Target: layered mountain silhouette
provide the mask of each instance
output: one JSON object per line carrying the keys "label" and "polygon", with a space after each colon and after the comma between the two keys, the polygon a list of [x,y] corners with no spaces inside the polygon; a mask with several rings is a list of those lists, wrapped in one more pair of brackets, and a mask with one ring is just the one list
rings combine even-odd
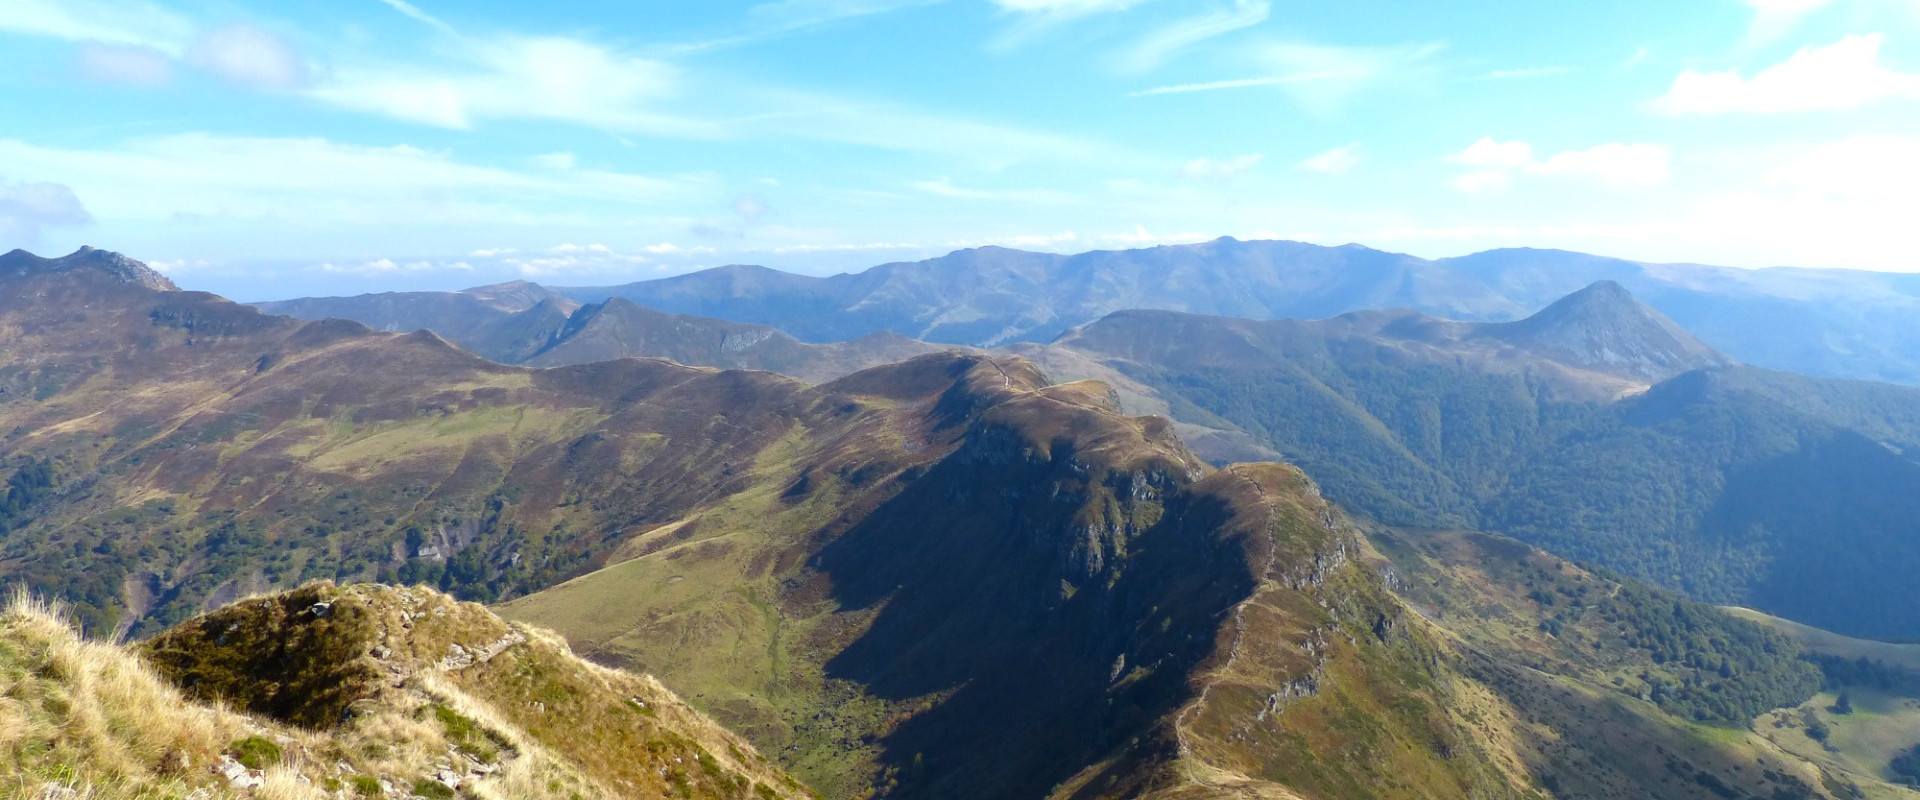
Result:
{"label": "layered mountain silhouette", "polygon": [[[1068,256],[989,247],[828,277],[801,276],[756,266],[732,266],[619,286],[552,290],[587,304],[619,296],[660,311],[772,326],[809,343],[843,342],[882,331],[929,342],[984,347],[1046,341],[1119,310],[1150,309],[1255,319],[1318,319],[1368,309],[1404,308],[1454,320],[1514,321],[1599,280],[1613,280],[1712,345],[1744,363],[1820,376],[1920,384],[1920,330],[1909,323],[1920,311],[1920,276],[1838,270],[1745,269],[1645,263],[1553,250],[1501,249],[1457,258],[1429,260],[1351,245],[1328,247],[1281,241],[1230,240]],[[429,327],[482,353],[465,335],[463,324],[411,322],[382,310],[395,301],[416,296],[428,309],[443,301],[436,292],[263,305],[272,311],[308,318],[339,316],[382,328],[398,320],[401,328]]]}
{"label": "layered mountain silhouette", "polygon": [[[1055,382],[1019,356],[937,352],[814,385],[762,371],[725,371],[636,358],[544,369],[487,362],[430,333],[383,333],[346,320],[303,322],[102,270],[67,269],[0,276],[0,388],[0,463],[8,472],[0,578],[67,600],[87,628],[151,639],[140,654],[183,688],[286,719],[251,727],[202,705],[211,733],[189,743],[253,755],[289,725],[319,726],[341,707],[397,741],[319,761],[331,734],[287,736],[302,764],[330,764],[312,778],[413,777],[505,743],[553,794],[582,774],[628,796],[790,797],[797,790],[641,679],[574,661],[557,643],[427,592],[354,586],[364,579],[433,586],[560,632],[594,660],[646,671],[823,794],[837,798],[1580,798],[1845,797],[1892,790],[1876,774],[1786,753],[1747,726],[1757,714],[1814,703],[1821,678],[1792,640],[1671,594],[1588,571],[1506,539],[1375,530],[1349,521],[1299,469],[1279,464],[1209,465],[1187,448],[1168,419],[1128,416],[1101,381]],[[23,647],[0,647],[8,679],[34,704],[0,703],[10,736],[38,735],[83,692],[131,685],[36,659],[57,636],[40,629]],[[1483,345],[1495,361],[1545,359],[1503,342]],[[114,748],[160,763],[173,756],[142,739]],[[132,738],[141,729],[100,716],[105,733]]]}

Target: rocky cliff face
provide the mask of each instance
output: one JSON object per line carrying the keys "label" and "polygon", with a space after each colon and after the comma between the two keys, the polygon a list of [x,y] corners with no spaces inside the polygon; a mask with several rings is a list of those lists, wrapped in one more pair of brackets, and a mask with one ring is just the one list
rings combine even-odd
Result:
{"label": "rocky cliff face", "polygon": [[74,253],[58,258],[43,258],[23,250],[15,250],[0,256],[0,277],[21,278],[36,274],[53,274],[77,271],[93,271],[116,280],[158,291],[178,291],[172,281],[141,262],[118,253],[83,246]]}

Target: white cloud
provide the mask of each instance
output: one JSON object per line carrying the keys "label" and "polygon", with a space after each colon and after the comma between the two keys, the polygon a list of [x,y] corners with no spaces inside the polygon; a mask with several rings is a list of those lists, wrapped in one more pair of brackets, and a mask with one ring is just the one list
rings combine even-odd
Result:
{"label": "white cloud", "polygon": [[1141,72],[1153,69],[1193,45],[1265,22],[1270,17],[1271,7],[1267,0],[1232,0],[1232,5],[1175,21],[1154,31],[1139,41],[1120,58],[1120,66],[1126,70]]}
{"label": "white cloud", "polygon": [[330,262],[319,264],[316,268],[322,272],[338,274],[363,275],[388,275],[402,273],[422,273],[442,271],[471,272],[474,266],[464,261],[445,261],[421,260],[398,262],[390,258],[379,258],[367,261],[344,264],[338,264]]}
{"label": "white cloud", "polygon": [[1037,204],[1057,204],[1071,201],[1071,197],[1058,191],[1042,189],[984,190],[957,186],[949,178],[943,177],[938,179],[911,182],[910,187],[925,193],[952,199],[1026,203]]}
{"label": "white cloud", "polygon": [[572,170],[577,167],[577,158],[572,152],[555,152],[535,156],[533,160],[536,165],[546,169],[562,171]]}
{"label": "white cloud", "polygon": [[590,42],[560,37],[510,39],[474,45],[465,52],[466,70],[441,71],[401,65],[358,65],[336,68],[337,80],[315,87],[314,97],[350,109],[381,114],[412,122],[461,130],[488,119],[547,119],[620,132],[713,136],[695,125],[649,110],[649,105],[673,96],[679,87],[679,70],[666,62],[624,55]]}
{"label": "white cloud", "polygon": [[1668,92],[1652,104],[1653,110],[1667,114],[1775,113],[1854,109],[1880,100],[1920,98],[1920,75],[1899,72],[1880,63],[1881,34],[1848,36],[1830,46],[1802,48],[1787,61],[1764,70],[1749,79],[1735,71],[1717,72],[1686,71],[1677,77]]}
{"label": "white cloud", "polygon": [[168,84],[174,79],[173,61],[165,54],[152,48],[138,45],[112,44],[88,41],[80,43],[76,49],[76,72],[90,80],[150,88]]}
{"label": "white cloud", "polygon": [[16,246],[38,242],[45,228],[57,226],[79,226],[91,224],[93,219],[71,188],[62,184],[15,182],[0,179],[0,251],[9,250]]}
{"label": "white cloud", "polygon": [[661,178],[588,169],[558,174],[520,172],[460,162],[449,154],[406,146],[372,147],[341,144],[317,138],[234,137],[197,133],[134,140],[110,149],[60,149],[0,138],[0,164],[17,165],[24,180],[61,179],[94,203],[94,213],[104,219],[169,221],[182,217],[258,220],[300,220],[302,225],[428,225],[452,223],[522,224],[546,214],[578,213],[563,209],[590,208],[601,214],[631,214],[634,207],[671,207],[689,201],[696,187],[706,192],[702,178]]}
{"label": "white cloud", "polygon": [[0,3],[0,31],[74,41],[89,41],[146,47],[177,55],[192,37],[193,26],[184,18],[161,6],[142,0],[8,0]]}
{"label": "white cloud", "polygon": [[1669,176],[1670,153],[1663,145],[1608,143],[1584,150],[1559,153],[1536,165],[1531,165],[1531,171],[1539,175],[1584,177],[1615,186],[1651,187],[1665,183]]}
{"label": "white cloud", "polygon": [[1179,173],[1183,178],[1210,181],[1229,181],[1250,172],[1259,165],[1264,158],[1264,154],[1253,153],[1225,159],[1198,158],[1182,166]]}
{"label": "white cloud", "polygon": [[1791,189],[1807,197],[1825,200],[1902,203],[1919,213],[1920,187],[1920,140],[1900,136],[1878,135],[1858,137],[1822,145],[1774,169],[1767,177],[1767,184]]}
{"label": "white cloud", "polygon": [[187,60],[195,66],[209,72],[234,85],[266,91],[295,91],[306,87],[309,81],[309,72],[302,58],[286,40],[273,32],[249,24],[239,23],[208,31],[197,40],[187,53]]}
{"label": "white cloud", "polygon": [[1483,194],[1505,190],[1513,183],[1510,174],[1499,170],[1478,170],[1457,175],[1451,182],[1459,190],[1469,194]]}
{"label": "white cloud", "polygon": [[1650,187],[1665,183],[1669,176],[1670,153],[1666,147],[1654,144],[1609,143],[1582,150],[1562,151],[1543,160],[1536,158],[1531,144],[1519,141],[1500,142],[1491,138],[1482,138],[1460,152],[1447,157],[1446,161],[1472,168],[1451,180],[1455,187],[1470,194],[1481,194],[1503,190],[1511,186],[1516,175],[1581,178],[1616,187]]}
{"label": "white cloud", "polygon": [[1362,144],[1355,142],[1320,153],[1303,160],[1297,164],[1296,168],[1302,171],[1332,175],[1344,175],[1360,163]]}
{"label": "white cloud", "polygon": [[1513,168],[1525,165],[1533,161],[1532,149],[1529,144],[1520,141],[1500,142],[1488,137],[1477,141],[1459,153],[1448,156],[1447,161],[1472,167],[1491,168]]}

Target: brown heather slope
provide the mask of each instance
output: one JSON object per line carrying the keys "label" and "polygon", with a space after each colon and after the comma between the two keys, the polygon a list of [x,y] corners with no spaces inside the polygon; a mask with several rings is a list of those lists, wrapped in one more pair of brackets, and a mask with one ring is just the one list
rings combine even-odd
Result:
{"label": "brown heather slope", "polygon": [[758,464],[778,462],[800,435],[848,441],[847,469],[861,469],[857,443],[931,425],[888,392],[918,370],[935,376],[924,391],[943,392],[982,359],[939,355],[923,366],[885,369],[859,383],[882,397],[815,389],[770,373],[713,371],[653,360],[627,360],[543,370],[503,366],[473,356],[428,333],[382,334],[345,321],[303,322],[272,316],[201,293],[156,290],[115,270],[82,268],[11,273],[0,285],[0,476],[50,474],[49,485],[12,491],[0,546],[0,577],[68,601],[89,629],[146,635],[223,600],[315,579],[426,581],[473,599],[511,598],[603,563],[624,540],[761,487]]}
{"label": "brown heather slope", "polygon": [[333,798],[396,796],[581,800],[675,796],[703,800],[796,800],[812,796],[741,740],[705,719],[652,679],[613,671],[579,660],[552,633],[505,623],[482,608],[429,590],[316,583],[284,594],[250,598],[190,621],[141,646],[126,649],[85,641],[47,609],[17,600],[0,618],[0,796],[51,798]]}

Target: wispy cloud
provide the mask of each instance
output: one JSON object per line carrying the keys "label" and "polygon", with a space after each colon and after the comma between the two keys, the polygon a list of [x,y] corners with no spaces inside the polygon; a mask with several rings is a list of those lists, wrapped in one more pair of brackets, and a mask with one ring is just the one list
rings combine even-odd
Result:
{"label": "wispy cloud", "polygon": [[658,56],[670,58],[745,46],[784,37],[848,20],[946,3],[950,0],[779,0],[752,6],[747,12],[748,23],[741,31],[715,37],[671,44],[653,49]]}
{"label": "wispy cloud", "polygon": [[1330,175],[1344,175],[1360,164],[1362,144],[1355,142],[1320,153],[1305,159],[1297,164],[1296,168],[1302,171]]}
{"label": "wispy cloud", "polygon": [[1026,162],[1114,164],[1141,158],[1136,152],[1093,137],[1074,136],[891,104],[864,101],[808,92],[764,92],[756,101],[770,110],[749,120],[753,129],[740,135],[781,135],[823,140],[896,151],[935,154],[957,158],[990,170]]}
{"label": "wispy cloud", "polygon": [[1241,57],[1262,69],[1262,74],[1249,77],[1161,86],[1132,92],[1129,96],[1142,97],[1267,87],[1279,88],[1313,111],[1328,111],[1353,93],[1397,79],[1405,80],[1426,70],[1426,62],[1445,48],[1440,43],[1391,47],[1349,47],[1289,42],[1266,42],[1245,50]]}
{"label": "wispy cloud", "polygon": [[401,219],[418,226],[458,223],[522,224],[546,216],[573,215],[583,208],[598,208],[613,216],[630,216],[639,208],[669,209],[709,189],[699,177],[660,177],[586,170],[557,174],[521,172],[463,162],[446,153],[405,146],[371,147],[342,144],[318,138],[235,137],[198,133],[135,140],[104,149],[53,148],[0,138],[0,163],[30,166],[29,181],[55,176],[97,204],[96,213],[119,221],[192,219],[292,219],[307,225],[391,226]]}
{"label": "wispy cloud", "polygon": [[1232,4],[1194,16],[1182,18],[1154,30],[1124,52],[1118,59],[1119,66],[1126,71],[1143,72],[1153,69],[1191,47],[1202,42],[1261,24],[1270,17],[1271,7],[1267,0],[1233,0]]}
{"label": "wispy cloud", "polygon": [[457,36],[458,32],[451,25],[424,11],[417,6],[405,0],[377,0],[403,15],[448,34]]}
{"label": "wispy cloud", "polygon": [[950,178],[943,177],[936,179],[912,182],[909,187],[928,194],[953,199],[1042,204],[1056,204],[1071,201],[1070,196],[1058,191],[1039,189],[996,189],[992,190],[968,188],[955,185]]}
{"label": "wispy cloud", "polygon": [[1284,86],[1315,82],[1342,80],[1361,77],[1363,73],[1347,71],[1315,72],[1170,85],[1150,88],[1129,93],[1129,97],[1141,97],[1263,87]]}
{"label": "wispy cloud", "polygon": [[1665,183],[1669,178],[1670,151],[1663,145],[1639,143],[1609,143],[1582,150],[1563,151],[1544,159],[1537,159],[1531,145],[1521,141],[1501,141],[1484,137],[1461,151],[1447,157],[1446,161],[1471,168],[1453,179],[1455,188],[1470,194],[1482,194],[1507,189],[1518,175],[1580,178],[1615,187],[1650,187]]}
{"label": "wispy cloud", "polygon": [[1884,36],[1877,34],[1848,36],[1829,46],[1803,48],[1786,61],[1746,78],[1736,71],[1716,72],[1685,71],[1677,77],[1666,94],[1653,102],[1651,109],[1666,114],[1778,113],[1849,110],[1887,99],[1920,99],[1920,75],[1895,71],[1879,61]]}
{"label": "wispy cloud", "polygon": [[1793,30],[1803,18],[1832,4],[1833,0],[1745,0],[1745,4],[1752,10],[1753,14],[1744,45],[1750,48],[1775,41]]}
{"label": "wispy cloud", "polygon": [[460,130],[489,119],[544,119],[617,132],[712,138],[717,134],[696,122],[656,110],[653,104],[673,96],[680,86],[680,70],[667,62],[626,55],[594,43],[566,37],[506,38],[469,45],[451,69],[399,64],[355,64],[336,67],[334,80],[313,89],[314,98],[351,110],[376,113],[411,122]]}
{"label": "wispy cloud", "polygon": [[994,5],[1006,11],[1028,14],[1061,18],[1079,17],[1093,14],[1125,10],[1142,4],[1149,0],[992,0]]}
{"label": "wispy cloud", "polygon": [[1563,66],[1539,66],[1533,67],[1506,69],[1490,71],[1481,76],[1485,79],[1518,79],[1557,76],[1571,73],[1573,69]]}
{"label": "wispy cloud", "polygon": [[146,47],[174,55],[180,54],[193,37],[194,25],[186,18],[162,6],[143,0],[8,0],[0,5],[0,31],[74,41],[89,41]]}
{"label": "wispy cloud", "polygon": [[99,82],[151,88],[167,85],[173,81],[175,71],[172,59],[162,52],[145,46],[102,43],[89,41],[80,43],[75,50],[75,69],[82,77]]}
{"label": "wispy cloud", "polygon": [[1071,21],[1093,16],[1125,11],[1153,0],[990,0],[994,5],[1012,17],[1012,23],[991,42],[990,46],[996,49],[1006,49],[1018,47]]}
{"label": "wispy cloud", "polygon": [[307,65],[290,43],[276,33],[246,23],[237,23],[208,31],[199,37],[186,54],[189,63],[236,86],[258,90],[290,92],[305,88],[311,79]]}
{"label": "wispy cloud", "polygon": [[1197,158],[1183,165],[1179,172],[1181,177],[1189,179],[1220,182],[1230,181],[1251,172],[1264,160],[1264,154],[1253,153],[1225,159]]}

